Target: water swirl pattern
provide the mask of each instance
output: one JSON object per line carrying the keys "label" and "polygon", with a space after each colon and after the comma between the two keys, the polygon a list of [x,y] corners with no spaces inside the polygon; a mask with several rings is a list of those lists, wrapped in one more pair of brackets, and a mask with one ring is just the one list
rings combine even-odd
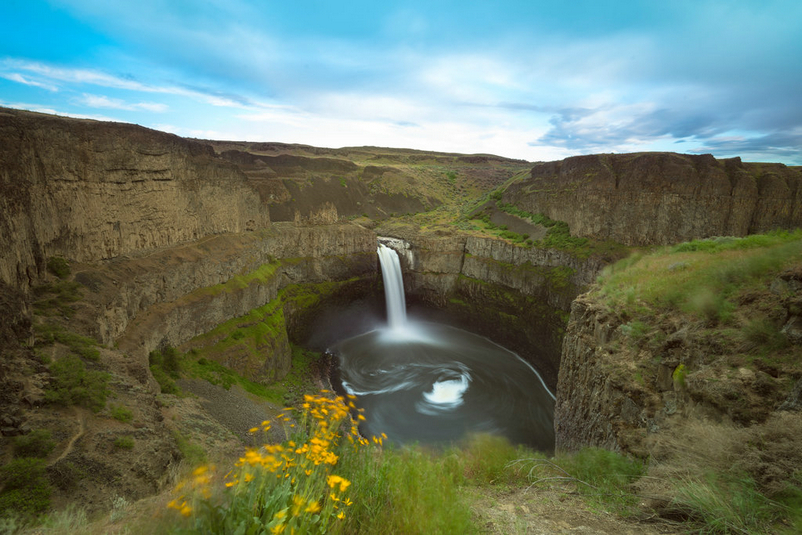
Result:
{"label": "water swirl pattern", "polygon": [[343,389],[357,397],[357,405],[365,409],[366,420],[361,429],[365,435],[387,434],[390,440],[399,443],[443,443],[456,441],[471,433],[489,433],[505,436],[513,442],[525,444],[549,452],[554,446],[553,415],[555,400],[533,368],[513,353],[487,339],[453,327],[431,323],[408,323],[401,333],[390,328],[376,330],[342,341],[334,348],[340,359],[340,373]]}

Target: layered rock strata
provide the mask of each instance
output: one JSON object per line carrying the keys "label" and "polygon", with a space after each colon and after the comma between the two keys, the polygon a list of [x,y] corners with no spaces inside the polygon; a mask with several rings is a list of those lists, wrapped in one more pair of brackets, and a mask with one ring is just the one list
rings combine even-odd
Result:
{"label": "layered rock strata", "polygon": [[259,229],[269,224],[268,212],[263,209],[259,196],[248,184],[245,175],[233,164],[215,156],[212,148],[204,144],[133,125],[63,118],[30,112],[0,109],[0,281],[25,286],[42,274],[47,257],[59,255],[82,262],[92,262],[197,240],[208,235]]}
{"label": "layered rock strata", "polygon": [[578,156],[559,161],[535,164],[528,179],[515,182],[504,193],[503,200],[531,213],[541,213],[568,224],[573,235],[612,240],[629,245],[668,244],[715,236],[741,236],[782,228],[802,227],[802,171],[780,164],[742,163],[739,158],[716,160],[712,155],[684,155],[672,153],[639,153]]}

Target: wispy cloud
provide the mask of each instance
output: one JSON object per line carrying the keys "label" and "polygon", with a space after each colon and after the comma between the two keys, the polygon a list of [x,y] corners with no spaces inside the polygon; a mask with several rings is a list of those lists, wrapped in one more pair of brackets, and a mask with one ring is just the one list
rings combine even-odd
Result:
{"label": "wispy cloud", "polygon": [[58,87],[52,84],[45,83],[28,78],[18,73],[14,72],[12,73],[0,73],[0,77],[15,82],[30,86],[42,88],[52,92],[58,92]]}
{"label": "wispy cloud", "polygon": [[[249,99],[242,97],[202,88],[197,86],[189,87],[184,87],[176,85],[159,85],[140,82],[135,79],[112,75],[99,70],[93,70],[59,67],[40,62],[35,62],[6,58],[0,64],[0,68],[21,70],[36,74],[40,78],[52,83],[52,88],[57,84],[71,84],[75,86],[93,86],[131,91],[135,92],[182,96],[191,98],[214,106],[229,107],[243,107],[249,105],[257,105]],[[109,100],[104,103],[101,99],[90,99],[84,100],[87,105],[99,107],[115,107],[119,109],[133,109],[129,107],[119,107],[123,104]],[[140,109],[155,111],[152,107],[140,106]],[[38,84],[46,85],[43,81]]]}
{"label": "wispy cloud", "polygon": [[169,107],[165,104],[148,102],[128,103],[120,99],[111,98],[106,96],[100,95],[83,94],[80,100],[82,104],[94,108],[105,108],[132,111],[140,110],[161,113],[167,111]]}

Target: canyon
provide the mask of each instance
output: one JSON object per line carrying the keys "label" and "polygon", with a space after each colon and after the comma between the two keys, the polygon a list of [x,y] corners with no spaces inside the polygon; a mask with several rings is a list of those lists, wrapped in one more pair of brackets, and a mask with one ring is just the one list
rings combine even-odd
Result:
{"label": "canyon", "polygon": [[[301,145],[192,140],[132,125],[66,118],[0,108],[0,378],[4,460],[11,458],[11,438],[44,427],[52,428],[61,450],[53,466],[68,460],[86,470],[82,493],[96,508],[103,508],[101,496],[113,491],[137,500],[164,488],[167,472],[180,461],[169,406],[150,370],[150,352],[173,346],[219,363],[256,382],[268,384],[290,373],[292,343],[304,343],[325,309],[360,300],[377,300],[381,288],[375,248],[380,237],[392,238],[400,252],[409,303],[506,346],[534,366],[557,396],[556,447],[570,451],[593,445],[644,455],[644,435],[666,423],[667,406],[711,415],[718,407],[715,402],[677,400],[687,393],[670,382],[680,357],[655,364],[653,385],[633,387],[633,380],[616,378],[627,366],[595,366],[628,322],[585,295],[604,268],[638,247],[802,227],[802,169],[778,164],[761,164],[669,153],[577,156],[558,162],[532,163],[489,156],[372,148],[323,149]],[[133,407],[139,427],[132,430],[114,422],[97,425],[107,414],[53,407],[44,398],[51,374],[41,355],[57,361],[68,353],[63,343],[42,346],[44,323],[95,340],[101,359],[93,365],[110,373],[117,400]],[[60,283],[48,266],[52,258],[65,258],[82,295],[65,313],[37,315],[37,296]],[[588,239],[586,246],[550,247],[538,245],[550,228],[520,214],[538,214],[567,224],[572,237]],[[784,324],[795,334],[800,324],[800,278],[789,275],[783,284]],[[130,433],[136,436],[134,469],[123,469],[111,442]],[[665,344],[665,354],[704,351],[682,336],[677,324]],[[481,212],[530,240],[512,240],[476,222]],[[772,377],[771,403],[794,395],[777,371]],[[745,374],[740,380],[759,394],[763,376]],[[77,439],[69,428],[79,423],[91,427]]]}

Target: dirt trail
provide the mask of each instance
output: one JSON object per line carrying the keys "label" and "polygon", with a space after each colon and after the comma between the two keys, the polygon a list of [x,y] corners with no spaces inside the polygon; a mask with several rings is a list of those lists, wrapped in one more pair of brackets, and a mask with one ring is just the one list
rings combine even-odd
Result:
{"label": "dirt trail", "polygon": [[73,406],[71,409],[74,417],[78,422],[79,426],[78,431],[68,442],[65,448],[59,456],[54,460],[48,463],[48,467],[56,464],[68,456],[73,451],[75,442],[83,436],[86,432],[86,415],[77,407]]}

